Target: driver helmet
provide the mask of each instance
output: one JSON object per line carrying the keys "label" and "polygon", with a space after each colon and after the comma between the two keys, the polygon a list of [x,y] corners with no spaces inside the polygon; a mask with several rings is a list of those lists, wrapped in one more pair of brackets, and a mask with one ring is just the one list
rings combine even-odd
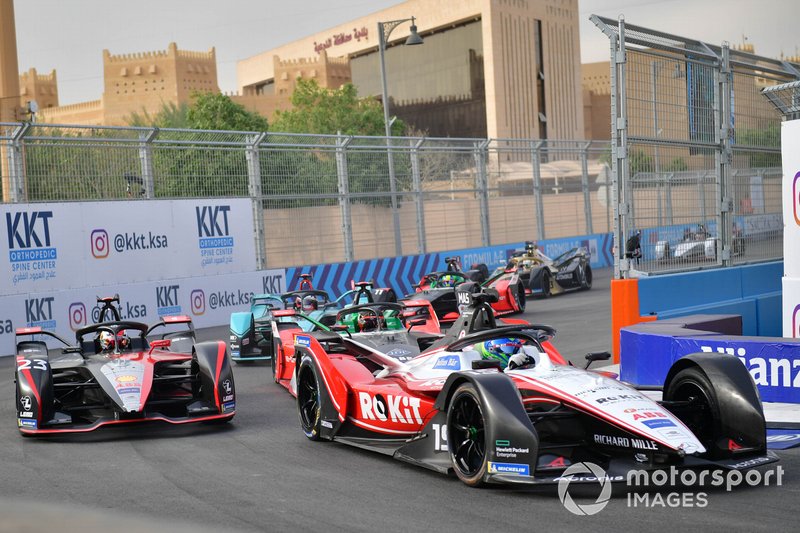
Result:
{"label": "driver helmet", "polygon": [[515,338],[499,338],[486,341],[476,346],[477,349],[483,359],[500,361],[504,367],[508,366],[509,360],[512,356],[520,351],[523,344],[522,340]]}
{"label": "driver helmet", "polygon": [[302,309],[302,300],[299,296],[295,297],[295,298],[293,306],[296,311],[298,311]]}
{"label": "driver helmet", "polygon": [[376,331],[379,329],[379,325],[380,317],[376,315],[372,314],[368,314],[360,313],[357,320],[358,330],[360,332],[367,332]]}
{"label": "driver helmet", "polygon": [[310,295],[303,298],[302,303],[302,310],[307,312],[314,311],[318,310],[319,306],[319,303],[316,297]]}
{"label": "driver helmet", "polygon": [[456,277],[450,274],[445,274],[439,278],[438,283],[438,287],[454,287],[456,283]]}
{"label": "driver helmet", "polygon": [[127,334],[123,330],[117,334],[116,342],[119,349],[122,350],[129,348],[131,344],[130,339]]}
{"label": "driver helmet", "polygon": [[106,351],[113,350],[115,346],[115,337],[111,332],[107,331],[101,331],[97,338],[101,351]]}

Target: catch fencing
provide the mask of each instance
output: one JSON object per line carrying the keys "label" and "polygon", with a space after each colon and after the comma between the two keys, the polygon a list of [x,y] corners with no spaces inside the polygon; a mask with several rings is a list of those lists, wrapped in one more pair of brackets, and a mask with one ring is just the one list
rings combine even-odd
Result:
{"label": "catch fencing", "polygon": [[[498,244],[610,232],[613,223],[610,207],[610,146],[608,142],[430,138],[422,137],[373,137],[115,127],[93,127],[21,123],[0,124],[3,199],[7,202],[54,202],[180,198],[248,197],[252,199],[257,261],[260,269],[426,253]],[[387,172],[390,159],[395,173]]]}
{"label": "catch fencing", "polygon": [[[656,273],[738,264],[782,257],[782,233],[780,116],[761,93],[763,88],[800,78],[800,65],[758,56],[732,48],[726,43],[718,46],[637,26],[593,15],[591,20],[610,38],[612,118],[611,190],[615,243],[615,276],[623,279],[634,272]],[[639,234],[641,258],[626,249],[625,242]]]}

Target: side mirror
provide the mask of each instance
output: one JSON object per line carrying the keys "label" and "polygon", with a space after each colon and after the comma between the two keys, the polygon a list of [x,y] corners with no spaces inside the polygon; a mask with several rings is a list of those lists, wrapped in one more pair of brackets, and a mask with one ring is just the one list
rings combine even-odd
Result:
{"label": "side mirror", "polygon": [[472,370],[491,369],[496,369],[502,373],[504,369],[504,365],[498,360],[493,360],[481,359],[472,361]]}
{"label": "side mirror", "polygon": [[423,318],[416,318],[418,319],[413,319],[406,322],[408,327],[409,332],[413,327],[417,326],[421,326],[425,325],[427,321]]}
{"label": "side mirror", "polygon": [[331,331],[339,333],[345,333],[350,337],[351,335],[348,326],[341,324],[335,324],[330,326]]}
{"label": "side mirror", "polygon": [[158,349],[162,349],[170,347],[172,342],[171,339],[161,339],[157,340],[150,341],[150,349],[149,354],[152,354],[154,350]]}
{"label": "side mirror", "polygon": [[596,361],[602,361],[610,359],[611,355],[609,352],[605,351],[606,352],[594,352],[586,354],[585,358],[587,363],[584,369],[588,369],[591,364]]}

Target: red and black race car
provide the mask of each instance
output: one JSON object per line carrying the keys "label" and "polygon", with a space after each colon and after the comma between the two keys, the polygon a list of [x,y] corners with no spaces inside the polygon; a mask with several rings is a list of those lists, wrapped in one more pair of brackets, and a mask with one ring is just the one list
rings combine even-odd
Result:
{"label": "red and black race car", "polygon": [[[414,287],[417,292],[407,295],[405,299],[427,300],[431,303],[440,321],[444,323],[450,323],[456,320],[459,314],[459,304],[456,299],[456,288],[465,283],[474,282],[471,286],[480,291],[479,287],[487,282],[488,274],[488,268],[483,264],[475,264],[471,270],[464,273],[461,269],[461,263],[458,257],[446,257],[447,270],[427,273],[421,279]],[[524,312],[526,305],[525,290],[519,276],[511,275],[492,279],[492,287],[497,293],[497,299],[490,304],[495,314],[499,316],[508,314]]]}
{"label": "red and black race car", "polygon": [[[297,403],[302,431],[311,440],[332,440],[380,453],[443,473],[454,472],[464,483],[474,486],[486,483],[531,484],[558,482],[573,463],[592,462],[604,469],[611,481],[625,480],[630,471],[668,468],[745,470],[778,460],[766,447],[765,419],[755,386],[745,367],[729,355],[704,353],[686,356],[675,363],[664,384],[663,401],[657,402],[630,386],[605,375],[563,364],[549,354],[542,343],[556,333],[550,326],[522,325],[483,328],[488,306],[473,306],[474,333],[447,338],[411,360],[402,361],[353,336],[321,332],[295,333]],[[572,476],[570,482],[596,482],[596,478]],[[587,355],[588,361],[608,358],[608,353]]]}
{"label": "red and black race car", "polygon": [[[333,325],[324,324],[309,316],[292,309],[273,311],[272,336],[275,356],[272,361],[272,368],[274,381],[285,387],[295,396],[296,392],[294,381],[295,365],[294,335],[298,333],[319,331],[345,334],[373,342],[377,346],[396,357],[406,357],[410,354],[416,355],[423,349],[443,336],[436,316],[428,301],[404,301],[400,303],[385,302],[361,304],[340,310]],[[392,351],[398,345],[404,346],[410,343],[414,346],[410,348]]]}
{"label": "red and black race car", "polygon": [[[19,431],[25,436],[88,432],[103,426],[150,421],[160,421],[176,424],[199,422],[228,422],[234,417],[236,405],[234,380],[226,344],[222,341],[195,343],[190,317],[164,317],[161,322],[149,327],[144,323],[122,320],[114,313],[116,319],[87,326],[76,331],[76,344],[72,345],[54,333],[35,327],[17,329],[16,406]],[[49,351],[45,341],[34,339],[43,335],[51,336],[65,345],[64,349]],[[187,328],[160,334],[160,338],[152,339],[155,329],[171,326]],[[98,299],[103,303],[111,299]]]}

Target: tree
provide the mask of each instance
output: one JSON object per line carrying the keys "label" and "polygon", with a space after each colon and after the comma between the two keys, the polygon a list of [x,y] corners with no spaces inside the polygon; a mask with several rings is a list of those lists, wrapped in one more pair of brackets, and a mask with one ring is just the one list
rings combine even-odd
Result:
{"label": "tree", "polygon": [[[750,168],[758,168],[781,167],[781,156],[780,149],[781,145],[780,126],[779,122],[773,121],[764,128],[760,129],[737,129],[735,132],[734,145],[734,149],[738,148],[744,153],[748,155]],[[771,148],[776,149],[772,152],[756,151],[749,151],[744,147]]]}
{"label": "tree", "polygon": [[[298,79],[291,101],[293,109],[286,111],[277,111],[272,130],[282,132],[295,133],[336,134],[378,136],[385,136],[383,109],[380,102],[372,98],[359,98],[355,87],[350,82],[337,89],[321,88],[315,80]],[[396,120],[392,127],[392,135],[402,135],[407,127],[402,121]]]}
{"label": "tree", "polygon": [[267,119],[257,113],[249,111],[243,106],[235,102],[228,96],[219,93],[203,92],[195,92],[192,96],[192,103],[189,105],[185,103],[177,104],[173,102],[164,103],[159,111],[154,116],[144,109],[141,113],[136,112],[128,117],[128,123],[133,126],[168,128],[201,129],[206,130],[267,131],[268,127]]}

